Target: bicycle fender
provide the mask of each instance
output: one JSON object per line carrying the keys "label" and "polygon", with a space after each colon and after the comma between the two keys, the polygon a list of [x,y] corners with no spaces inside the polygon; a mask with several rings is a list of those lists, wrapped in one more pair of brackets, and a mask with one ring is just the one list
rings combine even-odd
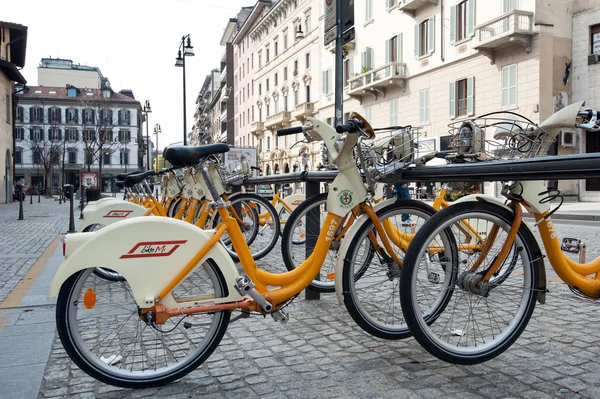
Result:
{"label": "bicycle fender", "polygon": [[[111,269],[122,275],[129,282],[135,302],[142,308],[152,307],[156,296],[173,280],[185,265],[189,263],[198,252],[212,237],[212,232],[200,229],[193,225],[179,220],[164,218],[140,217],[121,221],[95,232],[69,234],[66,238],[66,256],[55,274],[49,289],[48,298],[56,296],[64,282],[74,273],[88,268],[103,267]],[[235,280],[239,275],[234,263],[223,247],[217,242],[197,265],[208,259],[212,259],[216,264],[226,283],[226,292],[223,298],[209,298],[188,302],[176,302],[171,295],[167,295],[160,302],[168,308],[179,308],[196,306],[200,303],[214,304],[237,301],[243,298],[235,289]]]}
{"label": "bicycle fender", "polygon": [[116,222],[136,217],[143,216],[147,213],[148,209],[140,205],[130,202],[121,200],[119,201],[115,201],[105,202],[93,208],[91,212],[87,212],[87,208],[84,208],[84,218],[78,227],[78,232],[83,232],[86,228],[95,224],[99,224],[105,226],[113,224]]}
{"label": "bicycle fender", "polygon": [[[351,240],[347,238],[354,236],[365,221],[369,219],[368,215],[363,214],[356,220],[346,234],[340,246],[336,260],[335,273],[335,289],[337,298],[340,305],[343,305],[343,277],[344,261],[346,260]],[[397,198],[390,198],[379,203],[373,206],[373,210],[376,212],[388,205],[395,202]]]}

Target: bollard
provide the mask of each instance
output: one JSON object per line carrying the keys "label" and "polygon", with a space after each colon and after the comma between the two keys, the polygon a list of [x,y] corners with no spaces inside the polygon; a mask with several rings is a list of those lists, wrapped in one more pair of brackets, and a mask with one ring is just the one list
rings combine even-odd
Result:
{"label": "bollard", "polygon": [[23,194],[24,196],[23,189],[24,189],[23,185],[19,183],[18,186],[19,207],[19,215],[18,220],[24,220],[23,205]]}
{"label": "bollard", "polygon": [[[308,213],[306,217],[306,229],[307,233],[306,240],[306,258],[311,255],[318,238],[318,233],[320,229],[320,216],[319,209],[315,208]],[[319,194],[320,182],[306,181],[306,199]],[[320,300],[320,293],[311,289],[310,287],[307,287],[305,291],[305,300]],[[319,272],[315,279],[319,281],[321,277]]]}
{"label": "bollard", "polygon": [[75,228],[74,215],[74,192],[73,188],[74,188],[72,185],[68,184],[69,185],[65,185],[65,190],[68,190],[69,196],[70,207],[69,224],[69,228],[68,233],[74,233],[76,232]]}
{"label": "bollard", "polygon": [[42,202],[41,201],[41,189],[39,185],[38,187],[38,203]]}
{"label": "bollard", "polygon": [[33,196],[33,189],[32,191],[30,186],[30,205],[33,204],[33,198],[32,200]]}
{"label": "bollard", "polygon": [[81,187],[81,191],[80,206],[80,219],[83,219],[83,214],[84,200],[85,188],[83,187]]}

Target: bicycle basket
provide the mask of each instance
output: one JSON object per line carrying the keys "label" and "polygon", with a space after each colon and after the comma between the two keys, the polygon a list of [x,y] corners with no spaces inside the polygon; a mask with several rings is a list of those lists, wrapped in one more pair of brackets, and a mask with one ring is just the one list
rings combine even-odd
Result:
{"label": "bicycle basket", "polygon": [[456,155],[446,158],[451,162],[457,159],[464,161],[487,161],[529,158],[537,157],[546,155],[548,148],[556,139],[528,119],[518,114],[510,112],[494,112],[470,119],[453,122],[448,125],[451,138],[449,146],[456,151]]}
{"label": "bicycle basket", "polygon": [[360,147],[360,154],[362,169],[367,171],[372,180],[376,181],[386,175],[407,167],[414,161],[417,148],[417,138],[421,135],[420,128],[407,127],[398,129],[377,129],[377,135],[373,140],[363,141]]}
{"label": "bicycle basket", "polygon": [[241,185],[245,179],[250,175],[250,165],[248,160],[242,160],[240,161],[231,161],[226,164],[222,163],[219,164],[219,173],[223,181],[228,185]]}

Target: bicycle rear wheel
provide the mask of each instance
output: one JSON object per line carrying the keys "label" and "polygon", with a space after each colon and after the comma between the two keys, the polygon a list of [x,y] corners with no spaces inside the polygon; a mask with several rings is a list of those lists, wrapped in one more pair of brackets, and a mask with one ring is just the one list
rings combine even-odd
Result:
{"label": "bicycle rear wheel", "polygon": [[[230,312],[203,313],[188,317],[184,316],[172,317],[163,326],[144,321],[134,300],[127,281],[112,281],[101,278],[92,273],[93,269],[86,269],[71,276],[61,287],[56,308],[56,320],[59,337],[69,357],[87,374],[107,384],[130,388],[143,388],[162,385],[179,378],[194,370],[210,356],[221,340],[228,326]],[[222,297],[226,289],[225,281],[217,266],[211,261],[207,261],[192,272],[173,292],[174,298],[205,295]]]}
{"label": "bicycle rear wheel", "polygon": [[[480,284],[480,280],[491,266],[507,238],[514,216],[510,211],[497,205],[481,202],[457,203],[437,213],[416,235],[406,254],[400,286],[401,303],[404,316],[414,336],[427,351],[442,360],[459,364],[476,364],[494,358],[510,347],[526,327],[534,309],[539,287],[538,277],[541,258],[538,247],[531,233],[523,223],[520,227],[515,238],[513,253],[508,255],[500,266],[501,274],[492,278],[486,283]],[[443,311],[432,314],[431,310],[434,299],[444,295],[450,297]],[[486,239],[492,239],[491,230],[497,225],[498,231],[487,255],[482,257],[482,249]],[[465,225],[471,226],[483,240],[479,242],[470,241]],[[451,242],[443,241],[439,237],[447,237]],[[451,275],[451,280],[440,277]],[[480,263],[476,268],[479,257]]]}

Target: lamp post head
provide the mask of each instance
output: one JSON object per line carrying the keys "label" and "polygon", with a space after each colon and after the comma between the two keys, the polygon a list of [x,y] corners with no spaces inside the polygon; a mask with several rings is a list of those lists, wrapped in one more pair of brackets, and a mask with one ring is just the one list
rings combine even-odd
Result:
{"label": "lamp post head", "polygon": [[193,46],[191,45],[191,41],[189,35],[187,38],[187,43],[184,48],[184,56],[194,56]]}
{"label": "lamp post head", "polygon": [[157,134],[162,133],[162,132],[160,124],[157,123],[154,128],[154,133]]}
{"label": "lamp post head", "polygon": [[146,113],[150,113],[152,112],[149,100],[146,100],[144,105],[143,110]]}
{"label": "lamp post head", "polygon": [[176,63],[175,66],[178,67],[182,67],[183,65],[183,59],[181,54],[181,50],[179,50],[178,53],[178,55],[176,59]]}
{"label": "lamp post head", "polygon": [[298,28],[298,31],[296,33],[296,40],[300,40],[304,38],[304,34],[300,25]]}

